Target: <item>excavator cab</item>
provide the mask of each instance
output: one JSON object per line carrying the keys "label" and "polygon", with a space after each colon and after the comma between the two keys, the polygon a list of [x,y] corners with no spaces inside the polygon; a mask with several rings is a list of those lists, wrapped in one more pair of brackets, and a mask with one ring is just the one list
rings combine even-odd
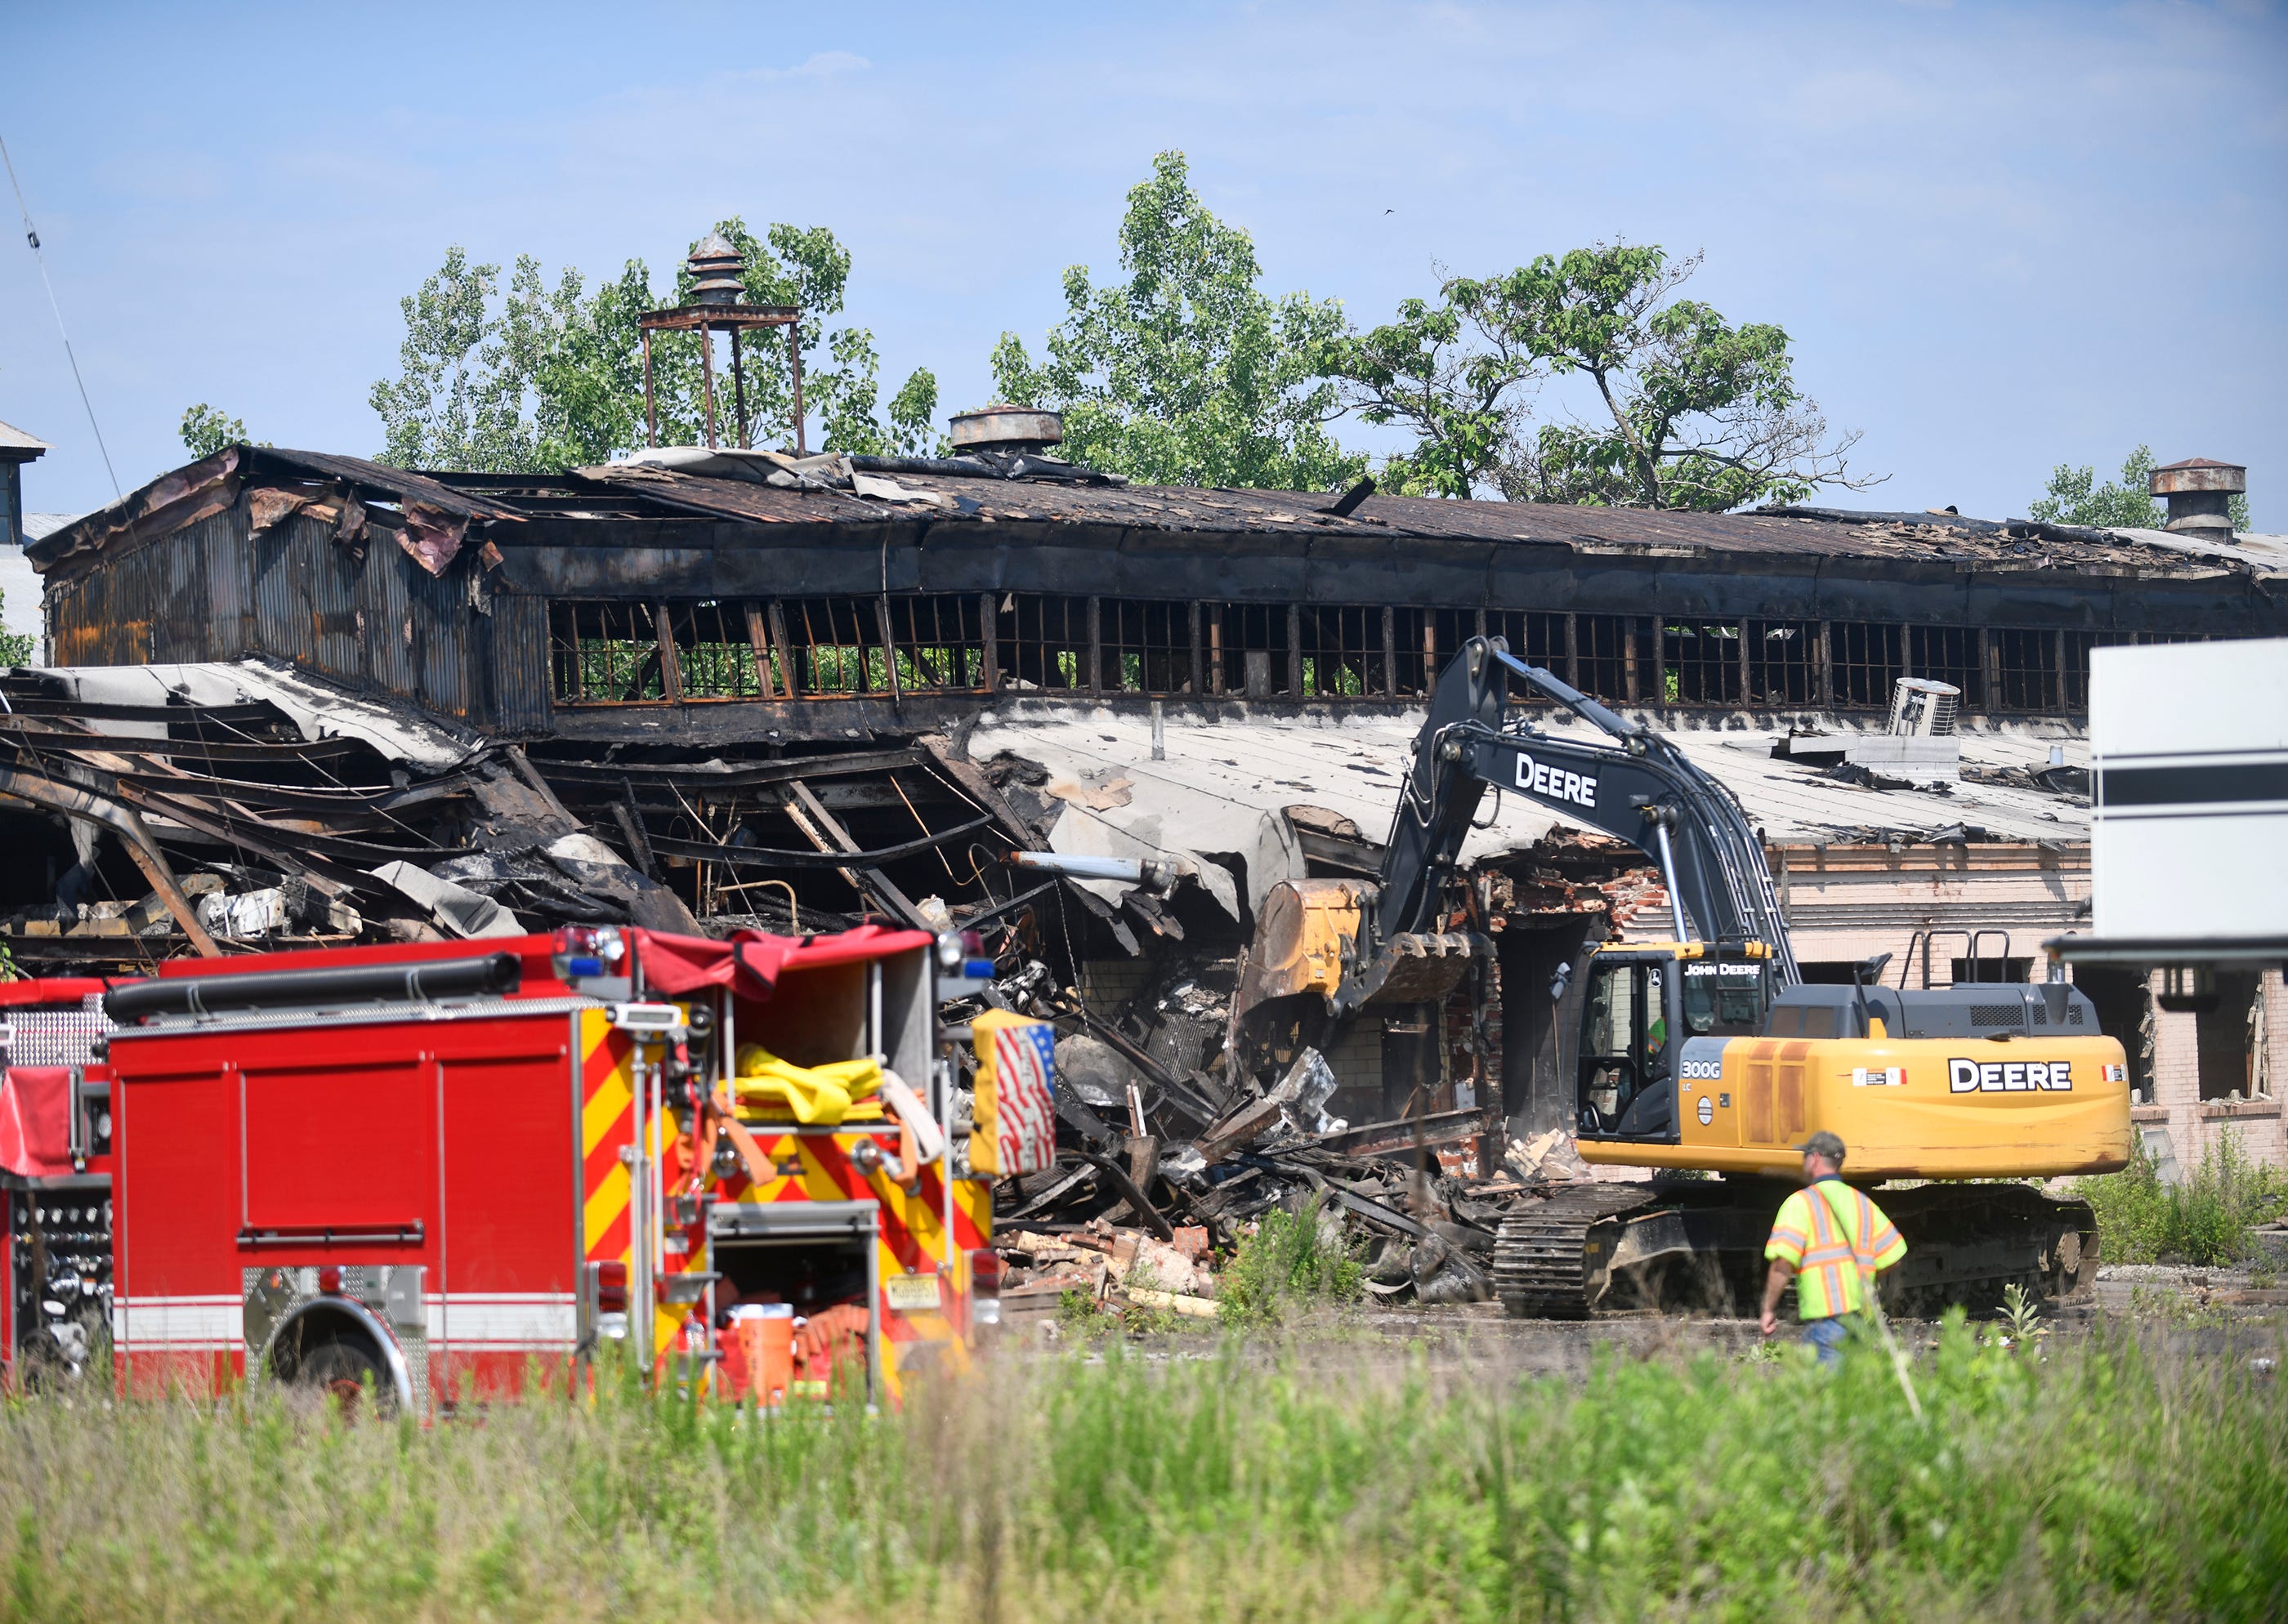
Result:
{"label": "excavator cab", "polygon": [[1677,1106],[1682,1043],[1690,1038],[1752,1034],[1761,1030],[1774,990],[1771,959],[1752,944],[1744,949],[1693,943],[1601,948],[1590,960],[1577,1055],[1577,1131],[1586,1138],[1676,1143],[1680,1136]]}

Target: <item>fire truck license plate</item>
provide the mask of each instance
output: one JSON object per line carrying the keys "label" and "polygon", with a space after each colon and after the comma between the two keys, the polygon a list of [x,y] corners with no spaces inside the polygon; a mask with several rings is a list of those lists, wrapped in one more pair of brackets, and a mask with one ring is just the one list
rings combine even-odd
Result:
{"label": "fire truck license plate", "polygon": [[934,1311],[941,1307],[940,1282],[938,1276],[933,1273],[896,1275],[889,1277],[886,1282],[887,1304],[892,1310],[903,1312]]}

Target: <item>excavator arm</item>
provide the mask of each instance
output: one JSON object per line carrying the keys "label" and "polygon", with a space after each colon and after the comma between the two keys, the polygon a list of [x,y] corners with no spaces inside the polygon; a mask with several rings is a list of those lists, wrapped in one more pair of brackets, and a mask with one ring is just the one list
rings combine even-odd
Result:
{"label": "excavator arm", "polygon": [[[1677,913],[1679,939],[1766,947],[1783,987],[1799,979],[1760,844],[1734,796],[1665,740],[1509,653],[1498,638],[1467,639],[1438,680],[1400,796],[1376,884],[1347,880],[1284,881],[1267,897],[1236,996],[1235,1036],[1247,1039],[1307,1008],[1314,1018],[1347,1016],[1370,1004],[1435,1001],[1452,986],[1473,947],[1469,937],[1443,931],[1448,890],[1463,845],[1490,788],[1547,806],[1637,847],[1659,865]],[[1610,742],[1545,733],[1507,707],[1513,677],[1578,716]]]}
{"label": "excavator arm", "polygon": [[[1658,864],[1678,916],[1678,939],[1687,940],[1686,923],[1708,943],[1760,941],[1770,950],[1783,986],[1799,979],[1760,844],[1736,797],[1667,740],[1621,716],[1546,671],[1513,658],[1498,640],[1474,637],[1465,644],[1439,682],[1387,843],[1373,918],[1378,942],[1436,928],[1445,883],[1489,787],[1556,811],[1638,847]],[[1505,712],[1512,676],[1581,717],[1615,742],[1609,744],[1552,734]]]}

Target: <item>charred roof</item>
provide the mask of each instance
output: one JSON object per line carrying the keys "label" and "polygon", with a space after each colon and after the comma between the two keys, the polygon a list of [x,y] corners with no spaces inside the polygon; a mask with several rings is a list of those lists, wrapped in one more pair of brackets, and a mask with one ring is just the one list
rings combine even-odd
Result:
{"label": "charred roof", "polygon": [[1014,523],[1119,532],[1487,543],[1672,558],[1719,553],[1967,564],[2009,569],[2058,569],[2184,575],[2214,572],[2272,573],[2239,557],[2190,554],[2127,534],[2024,519],[1985,520],[1944,512],[1862,511],[1801,506],[1724,514],[1370,495],[1341,514],[1331,493],[1131,485],[1047,456],[881,457],[824,456],[812,458],[684,448],[552,475],[407,471],[366,459],[315,452],[239,446],[166,475],[28,547],[36,568],[69,574],[113,549],[180,527],[229,479],[242,486],[270,479],[334,485],[384,506],[417,507],[473,522],[500,545],[594,545],[579,532],[600,520],[690,520],[860,530],[872,542],[886,527],[915,532]]}

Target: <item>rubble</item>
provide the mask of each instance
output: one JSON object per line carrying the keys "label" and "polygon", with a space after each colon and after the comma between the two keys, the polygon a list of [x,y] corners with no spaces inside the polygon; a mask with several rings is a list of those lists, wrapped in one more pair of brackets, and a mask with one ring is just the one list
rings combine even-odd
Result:
{"label": "rubble", "polygon": [[1560,1130],[1552,1129],[1529,1140],[1512,1139],[1503,1163],[1523,1184],[1560,1183],[1590,1179],[1591,1168],[1575,1149],[1571,1138]]}
{"label": "rubble", "polygon": [[[1326,1242],[1362,1261],[1370,1295],[1378,1303],[1439,1305],[1490,1301],[1492,1247],[1504,1213],[1549,1189],[1591,1176],[1568,1135],[1556,1130],[1510,1142],[1500,1171],[1490,1179],[1447,1170],[1423,1123],[1388,1122],[1356,1131],[1324,1113],[1336,1081],[1323,1054],[1307,1047],[1273,1082],[1243,1080],[1225,1111],[1187,1137],[1176,1129],[1182,1112],[1166,1093],[1148,1105],[1148,1076],[1132,1057],[1084,1031],[1059,1040],[1061,1149],[1053,1169],[1003,1182],[997,1191],[997,1243],[1005,1262],[1005,1311],[1015,1320],[1058,1311],[1073,1293],[1094,1311],[1138,1307],[1207,1319],[1220,1295],[1217,1275],[1267,1211],[1299,1212],[1315,1199]],[[1201,1086],[1222,1089],[1220,1079],[1202,1072]]]}

